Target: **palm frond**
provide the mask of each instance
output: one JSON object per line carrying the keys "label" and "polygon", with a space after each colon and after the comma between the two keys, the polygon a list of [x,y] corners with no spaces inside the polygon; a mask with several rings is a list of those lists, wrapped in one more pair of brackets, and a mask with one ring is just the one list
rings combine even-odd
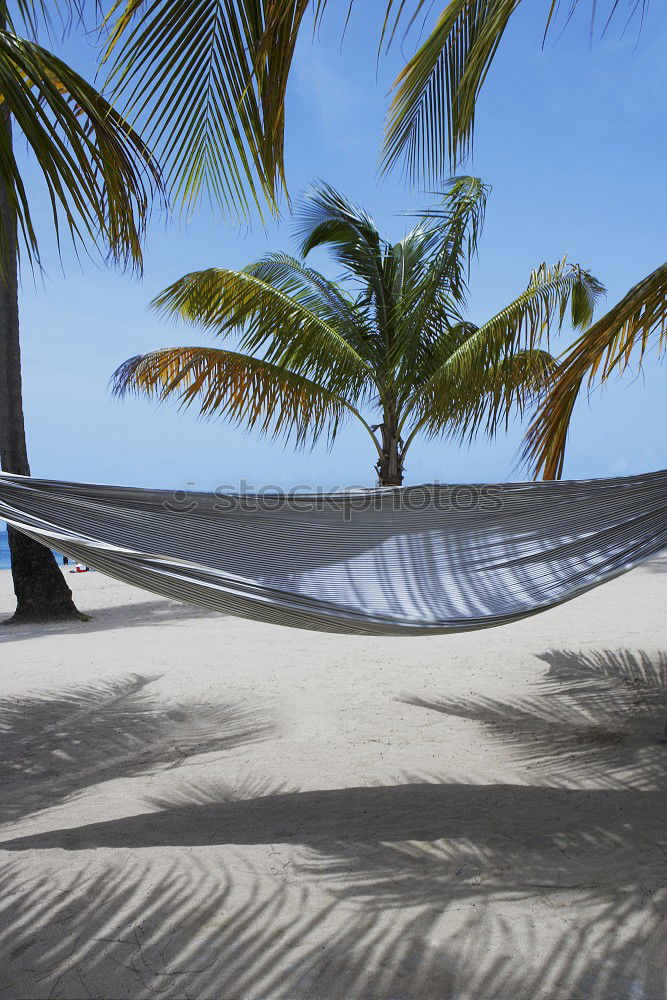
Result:
{"label": "palm frond", "polygon": [[386,130],[382,159],[383,169],[388,170],[403,156],[408,177],[440,181],[448,162],[454,167],[466,156],[473,133],[476,101],[487,72],[509,21],[521,0],[451,0],[439,16],[431,33],[397,77]]}
{"label": "palm frond", "polygon": [[519,351],[534,348],[544,339],[547,343],[550,326],[561,326],[569,308],[572,324],[576,327],[586,326],[590,320],[594,304],[603,291],[603,286],[587,271],[576,265],[568,265],[565,259],[552,267],[543,264],[532,272],[528,288],[496,315],[479,327],[458,346],[430,376],[424,387],[436,386],[441,377],[450,383],[452,379],[475,386],[478,373],[489,367],[493,368]]}
{"label": "palm frond", "polygon": [[[521,0],[449,0],[431,32],[396,78],[385,133],[382,156],[382,167],[386,172],[402,160],[407,175],[413,180],[426,179],[438,181],[448,170],[454,171],[470,152],[474,133],[476,107],[480,92],[511,18],[521,4]],[[560,0],[544,0],[546,19],[545,34],[559,13]],[[643,19],[649,0],[625,0],[629,20],[638,12]],[[621,6],[621,0],[608,0],[604,31]],[[582,0],[570,0],[565,6],[564,20],[570,19]],[[591,10],[591,34],[596,20],[598,0],[588,0]],[[415,0],[412,21],[424,4],[420,0]],[[396,23],[404,15],[406,4],[401,2],[397,12]]]}
{"label": "palm frond", "polygon": [[449,179],[440,205],[432,206],[423,212],[422,225],[429,225],[437,240],[437,254],[445,263],[449,261],[452,273],[458,277],[458,283],[462,289],[468,276],[471,264],[476,255],[479,240],[483,230],[487,203],[491,188],[475,176],[462,175]]}
{"label": "palm frond", "polygon": [[449,439],[470,444],[480,433],[492,439],[500,429],[507,430],[511,419],[516,416],[522,417],[528,407],[533,405],[544,394],[558,363],[547,351],[526,348],[478,372],[476,378],[470,377],[463,383],[454,381],[446,386],[441,382],[439,392],[432,383],[427,391],[420,396],[417,413],[419,430],[430,436],[446,435]]}
{"label": "palm frond", "polygon": [[536,478],[541,475],[545,479],[560,478],[563,470],[564,456],[570,420],[580,390],[586,382],[590,391],[598,384],[604,383],[615,373],[622,374],[634,361],[640,369],[646,351],[653,345],[662,354],[667,347],[667,264],[663,264],[629,291],[621,300],[582,335],[561,359],[553,378],[551,389],[542,403],[528,432],[523,456]]}
{"label": "palm frond", "polygon": [[18,34],[22,28],[35,41],[43,29],[50,38],[57,31],[61,36],[75,25],[83,23],[90,8],[98,19],[102,12],[102,0],[14,0],[13,4],[5,0],[0,0],[0,22],[6,26],[11,26]]}
{"label": "palm frond", "polygon": [[[421,212],[418,226],[390,248],[388,255],[395,260],[396,293],[404,309],[419,299],[425,299],[427,310],[435,294],[447,293],[460,304],[464,303],[471,262],[475,255],[483,226],[487,199],[491,189],[476,177],[463,176],[450,179],[440,203]],[[424,297],[427,290],[431,290],[432,295]]]}
{"label": "palm frond", "polygon": [[[105,245],[116,259],[141,263],[141,240],[152,195],[160,186],[159,171],[146,145],[92,85],[49,51],[6,30],[0,30],[0,106],[6,115],[0,126],[0,175],[30,259],[39,259],[38,244],[29,200],[13,148],[11,127],[21,132],[37,162],[46,185],[58,239],[63,221],[75,241]],[[0,241],[7,240],[6,222],[0,222]]]}
{"label": "palm frond", "polygon": [[326,246],[340,263],[363,280],[377,280],[382,260],[389,246],[387,242],[381,238],[374,220],[364,209],[353,203],[329,184],[320,182],[310,190],[302,201],[296,215],[295,234],[299,242],[299,252],[304,258],[318,246]]}
{"label": "palm frond", "polygon": [[344,392],[350,385],[358,392],[373,374],[371,367],[346,338],[335,316],[323,317],[321,309],[315,309],[311,290],[296,278],[294,272],[281,268],[275,258],[268,258],[241,271],[211,269],[186,275],[159,294],[152,304],[162,314],[181,317],[222,335],[231,332],[241,332],[240,349],[255,354],[263,353],[267,360],[322,382],[335,392]]}
{"label": "palm frond", "polygon": [[460,177],[452,179],[441,205],[424,211],[420,224],[420,231],[426,232],[426,237],[415,247],[419,267],[412,268],[409,294],[401,296],[401,307],[414,329],[428,331],[434,311],[438,313],[445,298],[449,302],[452,323],[461,320],[460,311],[465,302],[471,260],[475,254],[483,226],[487,199],[490,189],[475,177]]}
{"label": "palm frond", "polygon": [[320,181],[303,199],[297,213],[295,230],[299,243],[299,251],[304,257],[317,247],[326,246],[346,271],[360,286],[367,309],[375,311],[376,326],[382,332],[381,339],[385,341],[392,324],[394,309],[393,285],[396,273],[395,264],[389,243],[381,237],[374,221],[366,211],[353,203],[329,184]]}
{"label": "palm frond", "polygon": [[137,122],[156,149],[175,199],[187,205],[205,194],[229,212],[246,216],[252,202],[261,210],[265,200],[274,212],[283,180],[283,146],[285,94],[295,43],[310,0],[161,0],[123,0],[114,4],[108,16],[110,35],[106,57],[111,64],[110,80],[115,102],[122,102],[131,121]]}
{"label": "palm frond", "polygon": [[293,297],[335,329],[346,342],[350,344],[364,362],[369,363],[374,359],[374,331],[367,311],[358,300],[350,297],[341,285],[329,280],[322,274],[286,253],[272,253],[245,269],[257,278]]}
{"label": "palm frond", "polygon": [[331,443],[349,409],[348,401],[313,381],[265,360],[226,350],[198,347],[178,347],[156,351],[129,359],[118,368],[112,378],[112,393],[121,397],[129,393],[151,396],[162,403],[174,396],[185,409],[197,405],[201,417],[225,417],[239,426],[275,437],[292,438],[298,446],[317,441],[323,434]]}

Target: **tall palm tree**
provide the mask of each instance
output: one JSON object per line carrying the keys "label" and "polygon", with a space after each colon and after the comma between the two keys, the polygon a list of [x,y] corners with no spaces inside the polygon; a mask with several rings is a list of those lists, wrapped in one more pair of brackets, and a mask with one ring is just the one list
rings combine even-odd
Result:
{"label": "tall palm tree", "polygon": [[[20,251],[28,263],[39,265],[39,247],[29,198],[14,147],[14,134],[20,134],[39,169],[49,197],[57,235],[67,230],[76,242],[97,245],[121,263],[141,266],[141,240],[153,187],[158,183],[158,173],[144,142],[92,85],[50,51],[20,33],[16,23],[22,20],[24,27],[34,27],[35,5],[28,0],[17,0],[12,12],[6,0],[0,0],[0,459],[3,471],[29,475],[22,402],[18,296],[18,268]],[[10,528],[9,541],[17,606],[14,621],[77,616],[70,591],[49,550]]]}
{"label": "tall palm tree", "polygon": [[[521,0],[449,0],[437,19],[432,31],[397,78],[385,139],[384,154],[385,169],[403,159],[412,178],[436,177],[455,166],[470,152],[474,131],[476,102],[509,23],[522,5]],[[553,375],[552,388],[544,397],[526,440],[524,456],[535,475],[557,479],[562,473],[569,422],[581,387],[590,389],[623,370],[636,359],[640,368],[646,350],[653,345],[660,354],[667,348],[667,263],[663,263],[636,285],[565,353]],[[608,0],[603,10],[597,0],[569,0],[560,12],[569,20],[577,7],[588,7],[592,32],[597,17],[605,30],[615,15],[644,17],[649,0]],[[554,23],[559,13],[559,0],[542,0],[545,13],[545,33]],[[421,0],[415,0],[417,8],[423,6]]]}
{"label": "tall palm tree", "polygon": [[[117,0],[0,0],[0,459],[3,471],[29,475],[22,400],[18,299],[19,252],[27,264],[40,265],[37,231],[13,139],[23,138],[43,178],[50,200],[56,234],[68,231],[78,245],[99,246],[114,259],[140,267],[142,238],[152,191],[160,179],[146,142],[157,152],[172,200],[188,206],[205,194],[233,215],[247,215],[251,206],[274,209],[282,180],[282,102],[285,52],[290,53],[300,21],[289,20],[282,0]],[[49,550],[10,528],[9,537],[17,609],[12,621],[77,617],[71,594]],[[35,40],[54,26],[58,33],[82,24],[87,13],[100,22],[100,59],[108,68],[107,89],[113,104],[71,67]]]}
{"label": "tall palm tree", "polygon": [[214,347],[181,347],[157,350],[128,360],[114,373],[113,388],[118,395],[133,392],[197,406],[203,416],[221,415],[245,427],[294,438],[301,446],[323,435],[332,441],[345,417],[354,417],[371,438],[381,485],[401,485],[406,454],[418,433],[468,441],[481,431],[491,436],[544,387],[554,361],[538,344],[551,322],[562,323],[568,308],[575,327],[587,326],[602,286],[587,271],[564,262],[535,269],[525,291],[479,327],[463,317],[468,270],[482,226],[488,189],[476,178],[462,177],[452,182],[440,208],[425,214],[416,227],[394,245],[381,236],[369,215],[326,184],[315,188],[297,216],[301,258],[320,245],[328,247],[349,281],[336,284],[288,254],[273,254],[239,271],[216,268],[188,274],[163,291],[153,303],[159,311],[197,323],[220,337],[239,334],[237,350]]}

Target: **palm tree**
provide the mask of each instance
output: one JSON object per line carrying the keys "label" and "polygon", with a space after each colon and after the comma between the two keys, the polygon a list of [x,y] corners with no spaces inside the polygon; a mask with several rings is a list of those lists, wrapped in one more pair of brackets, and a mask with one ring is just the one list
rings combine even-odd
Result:
{"label": "palm tree", "polygon": [[469,263],[475,252],[483,221],[487,190],[477,178],[462,177],[452,181],[441,206],[425,214],[416,227],[394,245],[381,236],[370,216],[327,185],[319,185],[305,201],[297,220],[302,259],[318,246],[327,246],[349,281],[336,284],[288,254],[273,254],[239,271],[216,268],[185,275],[161,293],[153,304],[161,312],[197,323],[220,337],[235,333],[240,337],[236,351],[214,347],[181,347],[157,350],[128,360],[113,375],[113,389],[119,396],[131,391],[165,400],[173,396],[185,407],[196,404],[203,416],[223,416],[244,427],[293,438],[299,446],[325,436],[332,442],[344,418],[354,417],[371,438],[381,485],[401,485],[407,451],[418,433],[469,441],[481,431],[491,436],[543,388],[553,368],[553,358],[537,344],[552,321],[561,324],[569,307],[574,326],[587,326],[602,286],[588,272],[562,261],[552,268],[542,265],[533,272],[526,290],[479,327],[463,317]]}
{"label": "palm tree", "polygon": [[[14,148],[14,133],[20,134],[39,168],[50,199],[56,232],[69,231],[75,242],[99,246],[121,263],[141,266],[141,240],[152,192],[158,181],[157,170],[143,141],[95,88],[53,53],[17,32],[16,19],[23,17],[24,26],[32,25],[36,10],[30,0],[17,0],[15,17],[11,18],[8,3],[0,2],[0,456],[3,471],[29,475],[22,402],[18,296],[18,262],[21,249],[28,263],[39,266],[39,248],[28,196]],[[9,537],[17,609],[13,621],[77,617],[70,591],[49,550],[10,528]]]}
{"label": "palm tree", "polygon": [[[260,192],[274,207],[279,187],[284,186],[283,145],[286,89],[296,42],[310,10],[317,25],[327,7],[326,0],[202,0],[184,5],[171,0],[116,0],[111,11],[121,10],[110,39],[110,51],[119,50],[112,78],[121,82],[121,93],[131,95],[131,109],[155,124],[149,136],[176,165],[170,173],[175,189],[185,200],[204,186],[232,207],[245,212],[249,194],[258,205]],[[507,27],[523,0],[450,0],[444,3],[432,30],[397,77],[381,156],[385,171],[401,163],[412,181],[424,178],[437,182],[466,157],[471,147],[477,99]],[[667,265],[663,264],[629,291],[562,360],[554,377],[561,388],[546,396],[526,445],[526,457],[536,473],[547,477],[560,475],[569,420],[580,386],[603,381],[645,351],[654,340],[661,351],[667,342]],[[423,0],[387,0],[378,6],[379,41],[389,46],[397,37],[402,23],[408,32],[420,14],[428,14],[432,5]],[[597,0],[572,0],[562,8],[566,20],[579,8],[588,7],[592,33],[597,17],[605,30],[613,17],[644,16],[649,0],[607,0],[604,10]],[[546,32],[562,12],[558,0],[543,0]],[[200,86],[203,66],[207,87]],[[343,6],[349,17],[352,4]]]}
{"label": "palm tree", "polygon": [[[432,31],[399,75],[389,116],[383,155],[385,170],[404,159],[411,178],[437,177],[458,164],[469,154],[473,138],[476,103],[508,24],[522,5],[521,0],[450,0],[441,12]],[[637,359],[640,368],[646,349],[654,345],[661,354],[667,346],[667,263],[663,263],[636,285],[565,353],[553,375],[551,390],[545,395],[529,431],[523,456],[536,477],[558,478],[562,473],[569,423],[580,389],[587,385],[589,392]],[[608,0],[603,14],[595,0],[588,0],[592,32],[597,14],[606,30],[614,15],[645,15],[649,0]],[[544,0],[545,32],[551,27],[560,9],[557,0]],[[582,0],[571,0],[565,7],[568,20]]]}
{"label": "palm tree", "polygon": [[[82,246],[98,246],[120,263],[141,267],[141,242],[152,191],[162,181],[146,143],[150,143],[164,167],[163,179],[174,202],[189,205],[204,194],[234,215],[247,215],[251,206],[275,211],[282,180],[282,108],[284,47],[290,52],[300,21],[288,22],[284,0],[194,0],[188,4],[167,0],[28,0],[0,1],[0,460],[3,471],[29,475],[22,400],[18,299],[18,266],[20,250],[28,264],[40,266],[37,235],[20,165],[14,154],[14,135],[22,137],[41,172],[49,196],[58,240],[64,229]],[[13,621],[59,619],[78,616],[70,591],[49,550],[10,528],[8,533],[17,606]],[[100,33],[101,61],[109,67],[106,90],[111,92],[113,105],[73,69],[35,40],[41,32],[47,34],[55,18],[59,32],[80,24],[88,11],[109,29]]]}

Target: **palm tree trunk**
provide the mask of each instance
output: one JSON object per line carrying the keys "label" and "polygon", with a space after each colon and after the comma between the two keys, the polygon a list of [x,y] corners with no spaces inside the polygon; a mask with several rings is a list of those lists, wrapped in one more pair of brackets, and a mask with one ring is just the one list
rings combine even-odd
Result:
{"label": "palm tree trunk", "polygon": [[381,425],[382,441],[382,457],[376,465],[381,486],[402,486],[404,471],[403,465],[402,444],[395,423],[386,421]]}
{"label": "palm tree trunk", "polygon": [[[1,267],[0,286],[0,463],[3,471],[30,475],[26,444],[22,399],[18,298],[18,269],[16,219],[4,185],[0,185],[0,214],[6,239],[0,246]],[[51,551],[9,526],[8,533],[14,588],[17,600],[17,609],[10,622],[62,620],[81,617],[72,600],[71,593]],[[0,127],[11,133],[11,119],[4,107],[0,114]]]}

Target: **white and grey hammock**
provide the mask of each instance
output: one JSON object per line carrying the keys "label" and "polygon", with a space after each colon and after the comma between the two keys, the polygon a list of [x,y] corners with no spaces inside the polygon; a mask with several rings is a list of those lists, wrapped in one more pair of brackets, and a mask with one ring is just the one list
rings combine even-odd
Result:
{"label": "white and grey hammock", "polygon": [[165,596],[220,612],[283,625],[327,631],[380,635],[438,634],[501,625],[548,609],[626,571],[667,547],[667,471],[628,478],[474,486],[426,486],[353,491],[345,493],[260,496],[173,492],[52,481],[0,474],[0,518],[33,538],[108,575]]}

